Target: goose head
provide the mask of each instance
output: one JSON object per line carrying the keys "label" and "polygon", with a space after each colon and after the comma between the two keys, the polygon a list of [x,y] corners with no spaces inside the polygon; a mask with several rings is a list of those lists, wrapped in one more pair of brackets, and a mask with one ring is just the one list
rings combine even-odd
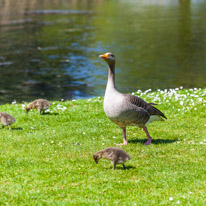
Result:
{"label": "goose head", "polygon": [[98,56],[101,58],[105,60],[109,65],[114,64],[115,64],[115,55],[109,52],[106,53]]}

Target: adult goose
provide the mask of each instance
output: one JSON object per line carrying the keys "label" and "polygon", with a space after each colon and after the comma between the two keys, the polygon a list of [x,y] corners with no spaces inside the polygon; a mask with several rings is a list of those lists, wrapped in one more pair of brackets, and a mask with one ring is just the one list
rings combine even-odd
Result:
{"label": "adult goose", "polygon": [[128,125],[137,126],[144,129],[148,139],[145,144],[146,145],[151,144],[152,139],[146,127],[146,123],[159,120],[163,120],[163,118],[167,119],[165,115],[159,110],[152,105],[156,104],[146,102],[139,97],[133,95],[127,94],[123,94],[117,91],[115,84],[115,55],[109,52],[99,56],[107,62],[108,66],[108,79],[105,93],[104,102],[104,110],[108,118],[122,128],[123,136],[123,144],[119,145],[127,145],[128,143],[126,137],[126,126]]}

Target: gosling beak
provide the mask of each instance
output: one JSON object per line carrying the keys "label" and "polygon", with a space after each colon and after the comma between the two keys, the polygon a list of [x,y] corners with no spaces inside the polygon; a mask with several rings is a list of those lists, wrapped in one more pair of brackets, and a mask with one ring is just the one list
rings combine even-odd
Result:
{"label": "gosling beak", "polygon": [[98,159],[94,158],[96,164],[98,164]]}
{"label": "gosling beak", "polygon": [[108,58],[108,54],[102,54],[104,55],[99,55],[100,58],[107,59]]}

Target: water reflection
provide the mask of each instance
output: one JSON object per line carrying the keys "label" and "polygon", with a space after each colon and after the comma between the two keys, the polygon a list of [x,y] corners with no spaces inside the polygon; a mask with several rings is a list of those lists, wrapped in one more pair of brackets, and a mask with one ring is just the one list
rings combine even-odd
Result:
{"label": "water reflection", "polygon": [[206,69],[205,70],[206,61],[204,57],[206,52],[205,35],[206,25],[205,2],[184,0],[174,1],[118,1],[113,0],[107,1],[78,0],[68,1],[63,0],[27,1],[4,0],[0,2],[1,11],[0,16],[0,70],[1,74],[0,83],[0,102],[11,102],[14,98],[18,101],[29,101],[35,98],[61,99],[82,98],[99,95],[103,96],[107,77],[107,71],[106,64],[98,59],[98,55],[107,51],[115,53],[117,57],[117,87],[123,92],[131,92],[140,89],[145,90],[149,88],[155,89],[172,88],[181,86],[188,87],[205,87]]}

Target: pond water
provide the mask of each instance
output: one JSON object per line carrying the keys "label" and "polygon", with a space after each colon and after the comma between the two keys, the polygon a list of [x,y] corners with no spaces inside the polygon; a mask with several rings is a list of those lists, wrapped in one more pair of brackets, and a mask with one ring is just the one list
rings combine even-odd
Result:
{"label": "pond water", "polygon": [[1,0],[0,5],[0,71],[1,75],[0,82],[0,103],[12,102],[15,98],[16,102],[30,101],[36,98],[45,98],[51,100],[86,98],[93,96],[103,96],[107,79],[107,65],[98,56],[103,53],[109,51],[115,54],[117,60],[116,67],[116,86],[122,92],[131,92],[139,90],[175,88],[181,86],[185,88],[206,87],[206,1],[202,0],[167,0],[163,1],[159,0],[98,0],[34,0],[30,1],[24,0]]}

